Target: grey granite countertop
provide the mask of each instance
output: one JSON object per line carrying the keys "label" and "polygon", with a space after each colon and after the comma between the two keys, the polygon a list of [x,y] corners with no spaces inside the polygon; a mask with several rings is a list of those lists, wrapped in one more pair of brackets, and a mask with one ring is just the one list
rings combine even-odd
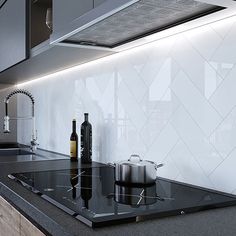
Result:
{"label": "grey granite countertop", "polygon": [[[179,216],[157,219],[136,223],[130,223],[94,229],[90,228],[38,196],[7,177],[9,173],[46,170],[56,170],[74,167],[79,164],[75,163],[71,163],[68,157],[59,155],[58,154],[41,151],[41,154],[48,157],[47,160],[34,161],[28,162],[22,162],[0,163],[0,194],[14,206],[33,223],[47,235],[65,236],[70,235],[96,235],[123,236],[140,235],[179,236],[199,236],[212,235],[217,236],[228,235],[226,236],[236,235],[236,207],[228,207],[205,211],[192,214],[188,214]],[[94,165],[99,165],[99,163],[94,163]]]}

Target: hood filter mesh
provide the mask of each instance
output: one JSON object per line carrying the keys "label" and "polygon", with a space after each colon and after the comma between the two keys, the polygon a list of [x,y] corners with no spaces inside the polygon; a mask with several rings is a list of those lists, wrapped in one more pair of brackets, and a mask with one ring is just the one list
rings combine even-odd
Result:
{"label": "hood filter mesh", "polygon": [[200,17],[223,9],[225,9],[221,7],[191,0],[140,0],[140,1],[111,16],[68,38],[66,41],[72,43],[77,43],[86,45],[94,45],[110,47],[111,48],[142,37],[174,26]]}

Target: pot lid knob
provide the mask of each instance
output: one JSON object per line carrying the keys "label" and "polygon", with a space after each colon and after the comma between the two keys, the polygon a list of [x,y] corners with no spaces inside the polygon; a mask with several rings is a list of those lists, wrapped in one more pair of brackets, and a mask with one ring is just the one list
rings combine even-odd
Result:
{"label": "pot lid knob", "polygon": [[132,154],[128,160],[130,162],[137,163],[142,161],[141,157],[140,156],[136,154]]}

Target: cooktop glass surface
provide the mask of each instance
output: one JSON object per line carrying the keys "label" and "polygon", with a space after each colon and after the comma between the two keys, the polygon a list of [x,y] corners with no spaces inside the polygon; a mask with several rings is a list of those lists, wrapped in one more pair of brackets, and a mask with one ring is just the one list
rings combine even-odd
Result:
{"label": "cooktop glass surface", "polygon": [[236,198],[232,195],[223,194],[218,192],[197,187],[183,184],[165,179],[157,178],[156,183],[149,186],[124,186],[116,184],[114,180],[114,168],[109,166],[103,166],[101,167],[83,168],[58,170],[10,174],[9,177],[13,179],[51,203],[60,208],[79,220],[92,227],[96,227],[108,225],[115,223],[138,221],[172,215],[182,214],[219,207],[227,206],[236,204]]}

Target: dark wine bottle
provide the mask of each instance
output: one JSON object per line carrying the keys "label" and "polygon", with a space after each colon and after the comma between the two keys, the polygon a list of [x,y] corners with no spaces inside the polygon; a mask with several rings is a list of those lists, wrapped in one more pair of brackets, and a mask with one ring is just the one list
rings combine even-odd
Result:
{"label": "dark wine bottle", "polygon": [[81,162],[84,163],[91,163],[92,161],[92,125],[89,123],[88,118],[88,113],[86,113],[84,114],[85,120],[81,125]]}
{"label": "dark wine bottle", "polygon": [[73,119],[72,124],[72,133],[70,137],[70,155],[71,161],[77,161],[78,159],[78,136],[76,132],[76,121],[77,120]]}

